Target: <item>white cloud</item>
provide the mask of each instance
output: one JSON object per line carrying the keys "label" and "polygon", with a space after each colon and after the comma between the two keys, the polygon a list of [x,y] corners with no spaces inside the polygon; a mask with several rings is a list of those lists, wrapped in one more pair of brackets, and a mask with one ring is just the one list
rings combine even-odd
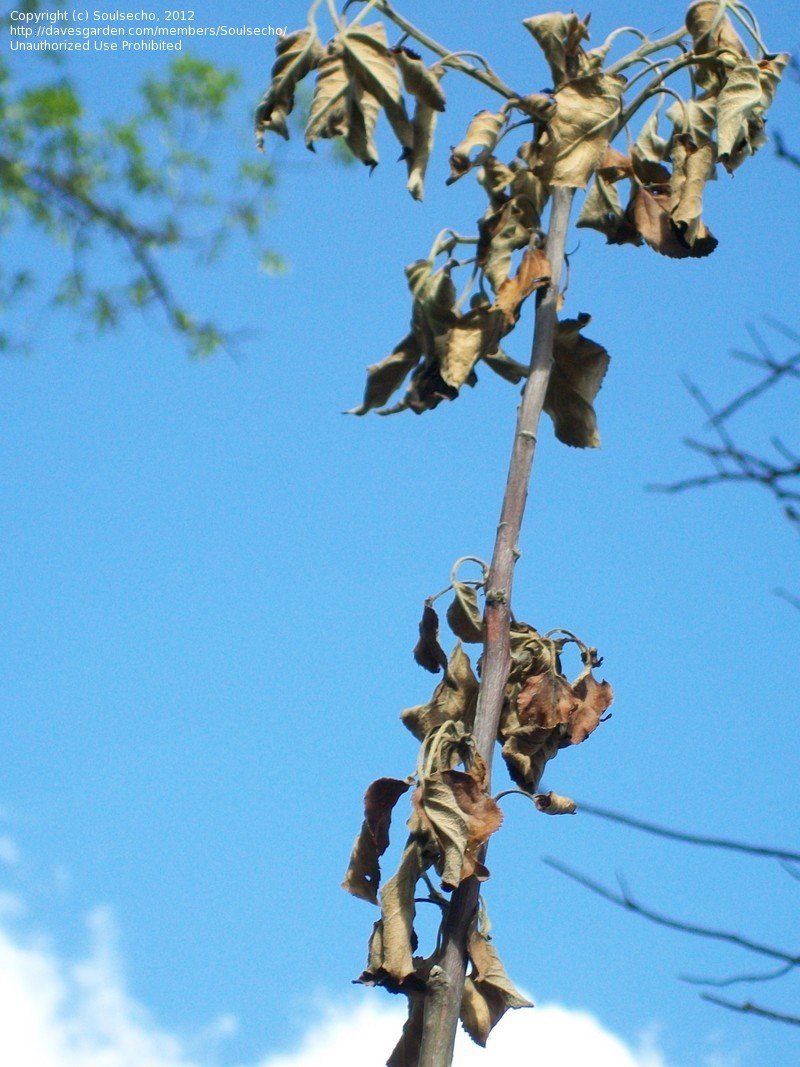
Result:
{"label": "white cloud", "polygon": [[12,866],[17,864],[20,859],[20,855],[19,848],[9,836],[0,836],[0,863]]}
{"label": "white cloud", "polygon": [[[536,1062],[547,1067],[667,1067],[666,1061],[647,1040],[638,1051],[632,1049],[610,1032],[591,1014],[554,1005],[545,1005],[534,1009],[508,1012],[492,1034],[485,1051],[477,1047],[460,1031],[456,1042],[455,1067],[503,1067],[512,1062]],[[385,1062],[399,1034],[404,1018],[403,1005],[367,1003],[355,1011],[337,1012],[330,1007],[296,1051],[290,1054],[267,1058],[260,1067],[374,1067]]]}
{"label": "white cloud", "polygon": [[[0,912],[0,1065],[11,1067],[210,1067],[219,1060],[214,1051],[238,1030],[236,1019],[225,1013],[187,1039],[164,1030],[129,993],[118,952],[115,926],[109,909],[98,908],[88,916],[89,952],[79,962],[64,958],[45,937],[25,938],[10,931],[25,913],[24,903],[8,895],[8,906]],[[485,1052],[459,1033],[454,1067],[502,1067],[511,1062],[534,1062],[552,1067],[668,1067],[652,1038],[633,1048],[608,1031],[594,1015],[556,1005],[544,1005],[532,1010],[510,1011],[495,1030]],[[368,993],[358,1006],[330,1004],[309,1012],[309,1027],[299,1046],[288,1053],[267,1053],[257,1067],[379,1067],[390,1053],[404,1021],[404,1006],[400,999]],[[703,1061],[710,1067],[735,1067],[739,1059],[725,1056]]]}

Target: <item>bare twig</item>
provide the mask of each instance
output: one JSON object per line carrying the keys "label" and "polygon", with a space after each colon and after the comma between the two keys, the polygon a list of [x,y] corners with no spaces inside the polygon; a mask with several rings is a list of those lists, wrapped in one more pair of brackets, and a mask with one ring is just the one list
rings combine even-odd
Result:
{"label": "bare twig", "polygon": [[581,812],[593,815],[658,836],[677,841],[702,846],[723,849],[755,856],[795,862],[800,862],[800,852],[750,844],[735,840],[701,835],[669,829],[660,825],[642,820],[599,806],[576,801]]}
{"label": "bare twig", "polygon": [[733,976],[722,979],[705,978],[681,975],[681,980],[689,984],[712,986],[719,988],[728,987],[735,984],[769,981],[786,975],[798,965],[794,963],[785,963],[778,968],[768,972],[752,973]]}
{"label": "bare twig", "polygon": [[757,954],[780,960],[793,966],[800,964],[800,956],[752,940],[735,933],[698,925],[671,918],[644,906],[635,901],[628,891],[618,893],[592,880],[571,868],[550,857],[544,857],[543,862],[607,900],[625,909],[640,915],[658,925],[694,935],[731,944]]}
{"label": "bare twig", "polygon": [[714,1004],[745,1014],[751,1014],[774,1021],[784,1022],[791,1025],[800,1026],[800,1017],[777,1012],[754,1004],[750,1002],[739,1003],[707,993],[702,993],[702,999]]}

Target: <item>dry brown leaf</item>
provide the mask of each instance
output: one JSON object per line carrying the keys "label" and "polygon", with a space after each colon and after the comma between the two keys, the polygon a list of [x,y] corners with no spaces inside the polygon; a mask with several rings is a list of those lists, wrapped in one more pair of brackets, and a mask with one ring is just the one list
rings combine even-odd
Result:
{"label": "dry brown leaf", "polygon": [[591,320],[590,316],[583,314],[576,319],[558,323],[554,352],[554,362],[543,408],[552,418],[557,438],[572,447],[599,447],[600,442],[593,402],[600,388],[609,364],[609,355],[602,346],[582,336],[580,332]]}
{"label": "dry brown leaf", "polygon": [[404,153],[408,171],[407,188],[415,200],[422,201],[424,194],[424,181],[434,142],[435,131],[439,113],[422,101],[417,100],[412,123],[412,146]]}
{"label": "dry brown leaf", "polygon": [[412,799],[418,810],[424,825],[429,827],[438,844],[440,853],[440,874],[443,888],[451,890],[473,874],[480,880],[485,880],[489,873],[479,859],[479,853],[488,839],[502,824],[502,813],[496,801],[485,792],[484,775],[478,766],[469,772],[450,770],[438,771],[423,778]]}
{"label": "dry brown leaf", "polygon": [[598,682],[590,672],[589,675],[574,686],[574,691],[580,703],[570,720],[569,743],[574,745],[582,742],[594,731],[613,700],[613,689],[607,681]]}
{"label": "dry brown leaf", "polygon": [[347,132],[344,140],[354,157],[372,169],[378,164],[379,158],[374,139],[374,131],[380,112],[380,106],[376,98],[361,86],[357,84],[350,86],[347,96]]}
{"label": "dry brown leaf", "polygon": [[569,721],[572,714],[578,706],[578,700],[564,677],[553,672],[549,673],[530,675],[523,684],[517,696],[517,711],[520,724],[538,726],[549,730]]}
{"label": "dry brown leaf", "polygon": [[537,146],[538,160],[533,168],[536,174],[551,186],[584,187],[603,160],[611,139],[617,131],[625,82],[620,76],[597,73],[566,82],[556,93],[556,112]]}
{"label": "dry brown leaf", "polygon": [[515,275],[506,279],[498,288],[494,306],[502,312],[509,327],[517,323],[522,304],[531,293],[549,283],[551,274],[549,261],[544,251],[531,246],[525,252]]}
{"label": "dry brown leaf", "polygon": [[316,67],[323,54],[323,48],[316,34],[308,28],[280,38],[276,46],[276,60],[272,69],[272,81],[256,109],[255,118],[256,140],[259,148],[263,147],[264,133],[271,130],[288,140],[289,136],[286,120],[294,106],[294,94],[297,84]]}
{"label": "dry brown leaf", "polygon": [[681,238],[689,247],[692,255],[709,254],[713,247],[705,251],[709,234],[701,220],[704,186],[714,172],[715,149],[713,144],[706,143],[699,147],[682,138],[673,145],[673,172],[670,187],[670,215],[672,223],[677,229]]}
{"label": "dry brown leaf", "polygon": [[[483,163],[494,149],[507,120],[506,113],[483,110],[472,119],[463,140],[452,149],[450,158],[451,174],[447,181],[448,185],[456,181],[474,167]],[[471,153],[478,148],[478,153],[472,158]]]}
{"label": "dry brown leaf", "polygon": [[385,405],[391,396],[399,387],[421,358],[421,352],[418,344],[413,335],[409,334],[399,343],[390,355],[383,360],[367,367],[367,382],[362,404],[350,410],[346,413],[361,416],[371,410]]}
{"label": "dry brown leaf", "polygon": [[389,831],[392,811],[399,798],[409,789],[411,781],[392,778],[382,778],[375,781],[368,787],[364,799],[364,821],[360,832],[354,844],[349,864],[342,887],[353,895],[376,904],[380,877],[379,859],[389,846]]}
{"label": "dry brown leaf", "polygon": [[481,643],[483,639],[483,623],[482,614],[478,602],[478,589],[457,581],[453,583],[454,598],[447,611],[446,616],[449,625],[454,634],[466,643]]}
{"label": "dry brown leaf", "polygon": [[489,937],[473,924],[468,935],[467,949],[472,965],[472,970],[465,983],[460,1015],[465,1031],[480,1047],[485,1047],[491,1031],[509,1008],[533,1007],[532,1003],[520,994],[511,982]]}
{"label": "dry brown leaf", "polygon": [[467,729],[471,729],[479,687],[468,657],[458,642],[451,653],[445,677],[436,687],[430,701],[426,704],[404,710],[401,714],[402,723],[421,741],[432,730],[449,721],[463,722]]}
{"label": "dry brown leaf", "polygon": [[441,356],[439,371],[445,383],[457,391],[469,380],[476,362],[484,355],[496,351],[504,329],[504,319],[495,308],[484,306],[476,306],[454,322],[447,338],[447,343]]}
{"label": "dry brown leaf", "polygon": [[517,385],[528,376],[529,368],[522,364],[510,358],[502,349],[498,349],[496,352],[483,357],[483,362],[499,376],[512,384]]}
{"label": "dry brown leaf", "polygon": [[574,78],[580,71],[581,42],[588,39],[588,19],[582,20],[574,13],[566,14],[554,12],[535,16],[524,20],[523,24],[534,37],[544,53],[551,70],[555,86],[559,87],[569,78]]}
{"label": "dry brown leaf", "polygon": [[377,99],[386,112],[387,117],[403,149],[411,149],[413,145],[413,132],[405,108],[395,57],[388,46],[385,28],[381,22],[367,26],[360,25],[354,29],[347,29],[340,35],[345,60],[349,74]]}
{"label": "dry brown leaf", "polygon": [[572,814],[576,813],[577,807],[574,801],[567,797],[562,796],[550,791],[542,794],[534,794],[533,800],[537,810],[551,815]]}
{"label": "dry brown leaf", "polygon": [[604,234],[608,244],[628,244],[641,245],[642,237],[630,221],[622,206],[615,186],[604,180],[598,172],[588,192],[576,223],[576,228],[592,228]]}
{"label": "dry brown leaf", "polygon": [[422,617],[419,624],[419,639],[413,651],[414,660],[426,670],[435,674],[447,668],[447,657],[438,640],[439,624],[438,616],[435,609],[427,602],[424,607]]}
{"label": "dry brown leaf", "polygon": [[391,50],[401,74],[406,91],[415,97],[417,101],[438,112],[445,111],[445,96],[440,84],[440,79],[443,72],[442,68],[428,68],[417,53],[406,47],[400,46]]}
{"label": "dry brown leaf", "polygon": [[349,81],[342,50],[334,44],[330,44],[317,64],[317,77],[305,134],[305,144],[312,150],[316,139],[328,139],[340,136],[346,136],[348,132],[347,97]]}
{"label": "dry brown leaf", "polygon": [[596,170],[597,174],[607,182],[614,183],[625,178],[631,178],[633,171],[633,166],[631,158],[609,145],[601,161]]}
{"label": "dry brown leaf", "polygon": [[414,900],[417,882],[430,864],[428,857],[424,854],[416,835],[412,832],[396,873],[384,886],[380,894],[382,917],[380,945],[380,964],[374,968],[374,973],[384,972],[391,978],[401,982],[415,972],[413,954],[416,947],[416,937],[414,930],[415,905]]}

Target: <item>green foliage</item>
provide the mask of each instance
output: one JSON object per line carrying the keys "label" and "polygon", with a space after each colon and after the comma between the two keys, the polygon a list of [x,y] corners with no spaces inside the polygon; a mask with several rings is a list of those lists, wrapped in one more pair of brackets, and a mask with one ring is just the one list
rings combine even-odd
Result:
{"label": "green foliage", "polygon": [[[207,267],[237,233],[258,245],[265,215],[264,205],[275,182],[274,169],[267,160],[230,160],[230,152],[221,150],[223,132],[229,143],[225,117],[239,81],[236,73],[195,57],[179,55],[161,76],[148,75],[139,87],[137,102],[130,114],[92,114],[64,63],[41,52],[12,68],[6,57],[0,56],[0,234],[35,238],[35,234],[72,255],[55,254],[47,265],[0,267],[0,311],[10,311],[37,286],[47,307],[69,307],[100,333],[117,327],[130,310],[157,306],[194,356],[210,355],[227,341],[220,327],[198,319],[177,294],[171,278],[191,261]],[[29,348],[20,329],[7,325],[0,332],[0,351]],[[261,246],[255,259],[272,274],[284,268],[279,255]],[[53,265],[62,259],[70,263],[62,273]]]}

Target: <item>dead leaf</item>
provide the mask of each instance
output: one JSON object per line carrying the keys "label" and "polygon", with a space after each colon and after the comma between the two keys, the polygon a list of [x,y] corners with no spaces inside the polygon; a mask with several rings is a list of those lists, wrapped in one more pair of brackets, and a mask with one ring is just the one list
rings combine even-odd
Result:
{"label": "dead leaf", "polygon": [[458,642],[451,653],[444,679],[436,687],[430,701],[426,704],[404,710],[400,715],[403,723],[421,742],[430,731],[449,721],[462,722],[469,731],[472,727],[479,686],[471,667],[470,660]]}
{"label": "dead leaf", "polygon": [[556,112],[537,145],[538,158],[533,168],[535,173],[549,185],[577,188],[584,187],[603,160],[611,139],[616,133],[620,116],[625,80],[619,76],[597,73],[566,82],[555,94]]}
{"label": "dead leaf", "polygon": [[598,172],[589,190],[576,223],[576,228],[592,228],[604,234],[608,244],[625,244],[642,245],[642,237],[630,221],[621,203],[615,186],[604,180]]}
{"label": "dead leaf", "polygon": [[521,725],[535,725],[549,730],[569,721],[571,715],[577,708],[578,702],[565,678],[559,674],[549,671],[543,674],[530,675],[523,684],[517,696],[517,708],[518,718]]}
{"label": "dead leaf", "polygon": [[276,46],[277,57],[272,69],[272,81],[255,111],[255,124],[257,144],[259,148],[263,147],[264,133],[271,130],[288,140],[289,136],[286,120],[294,106],[294,95],[297,84],[316,67],[323,54],[323,48],[316,34],[307,28],[280,38]]}
{"label": "dead leaf", "polygon": [[510,358],[501,348],[494,353],[483,356],[483,362],[502,378],[512,384],[517,385],[528,376],[529,371],[528,367]]}
{"label": "dead leaf", "polygon": [[412,799],[420,814],[424,824],[429,827],[438,844],[440,852],[440,875],[444,889],[451,890],[473,874],[480,880],[485,880],[489,873],[479,859],[479,853],[488,839],[502,824],[502,812],[497,803],[485,791],[482,775],[478,767],[469,772],[450,770],[438,771],[424,777]]}
{"label": "dead leaf", "polygon": [[580,703],[570,720],[569,743],[574,745],[582,742],[594,731],[613,700],[613,689],[607,681],[598,682],[590,672],[589,675],[574,686],[574,692]]}
{"label": "dead leaf", "polygon": [[576,813],[577,807],[574,801],[567,797],[562,796],[550,791],[542,794],[534,794],[533,800],[537,810],[551,815],[572,814]]}
{"label": "dead leaf", "polygon": [[482,614],[478,602],[478,589],[457,581],[453,583],[454,598],[447,611],[446,616],[449,625],[454,634],[466,643],[483,643],[483,625]]}
{"label": "dead leaf", "polygon": [[390,355],[380,362],[367,367],[367,382],[362,404],[350,410],[346,413],[361,416],[372,410],[385,405],[419,361],[421,357],[421,351],[413,334],[409,334],[398,344]]}
{"label": "dead leaf", "polygon": [[609,355],[602,346],[582,336],[580,332],[591,320],[590,316],[583,314],[576,319],[558,323],[554,352],[554,361],[546,395],[544,409],[553,420],[556,435],[559,440],[573,447],[599,447],[600,442],[593,402],[600,388],[609,364]]}
{"label": "dead leaf", "polygon": [[354,844],[349,864],[342,887],[354,896],[377,904],[377,892],[380,881],[379,859],[389,846],[389,831],[392,811],[399,798],[410,788],[411,779],[382,778],[373,782],[367,789],[364,800],[364,821],[360,832]]}
{"label": "dead leaf", "polygon": [[[448,185],[452,184],[474,167],[483,163],[493,151],[507,120],[507,115],[502,112],[494,112],[483,110],[475,115],[470,123],[464,138],[457,146],[452,149],[450,158],[451,174],[447,181]],[[480,151],[473,158],[471,154],[476,148]]]}
{"label": "dead leaf", "polygon": [[426,670],[435,674],[447,668],[447,657],[438,640],[439,622],[438,616],[435,610],[430,604],[426,602],[419,626],[419,639],[413,651],[414,660]]}
{"label": "dead leaf", "polygon": [[544,53],[551,70],[555,86],[559,87],[569,78],[573,78],[579,73],[581,48],[581,41],[588,40],[588,18],[582,21],[576,14],[548,13],[524,19],[523,24],[534,37]]}
{"label": "dead leaf", "polygon": [[533,1007],[532,1003],[520,994],[509,979],[491,939],[473,925],[468,934],[467,949],[472,965],[472,970],[465,983],[461,1006],[460,1017],[465,1030],[478,1045],[485,1047],[491,1031],[509,1008]]}
{"label": "dead leaf", "polygon": [[415,97],[418,102],[437,112],[443,112],[445,108],[445,96],[440,84],[443,69],[440,67],[428,68],[417,53],[406,47],[400,46],[391,50],[403,79],[404,86],[407,92]]}
{"label": "dead leaf", "polygon": [[424,180],[433,146],[436,126],[439,112],[422,101],[417,100],[412,123],[412,147],[404,153],[408,171],[407,188],[415,200],[422,201],[424,194]]}
{"label": "dead leaf", "polygon": [[444,382],[457,391],[469,380],[476,362],[486,354],[496,351],[505,326],[503,318],[495,308],[484,306],[476,306],[454,322],[447,338],[447,344],[441,356],[439,371]]}
{"label": "dead leaf", "polygon": [[347,97],[349,79],[341,49],[333,44],[328,46],[317,66],[317,77],[305,134],[305,144],[313,150],[314,142],[318,139],[328,139],[340,136],[345,137],[348,132]]}
{"label": "dead leaf", "polygon": [[348,117],[347,122],[346,145],[357,159],[372,169],[378,164],[379,160],[377,149],[374,140],[374,131],[380,112],[380,106],[376,98],[359,85],[350,86],[347,96]]}
{"label": "dead leaf", "polygon": [[551,274],[549,261],[544,251],[534,247],[529,247],[524,254],[515,276],[507,278],[498,289],[494,306],[502,312],[509,326],[513,326],[518,321],[521,305],[532,292],[549,284]]}
{"label": "dead leaf", "polygon": [[383,972],[400,983],[414,973],[415,969],[413,956],[416,946],[416,936],[414,932],[415,905],[414,900],[417,882],[430,864],[417,837],[412,832],[396,873],[384,886],[380,895],[382,918],[380,945],[380,960],[370,961],[370,969],[377,973]]}
{"label": "dead leaf", "polygon": [[354,29],[347,29],[340,36],[346,65],[351,76],[376,98],[385,111],[388,119],[403,149],[411,149],[413,145],[412,129],[405,108],[395,57],[389,48],[384,25],[380,22],[367,26],[360,25]]}

